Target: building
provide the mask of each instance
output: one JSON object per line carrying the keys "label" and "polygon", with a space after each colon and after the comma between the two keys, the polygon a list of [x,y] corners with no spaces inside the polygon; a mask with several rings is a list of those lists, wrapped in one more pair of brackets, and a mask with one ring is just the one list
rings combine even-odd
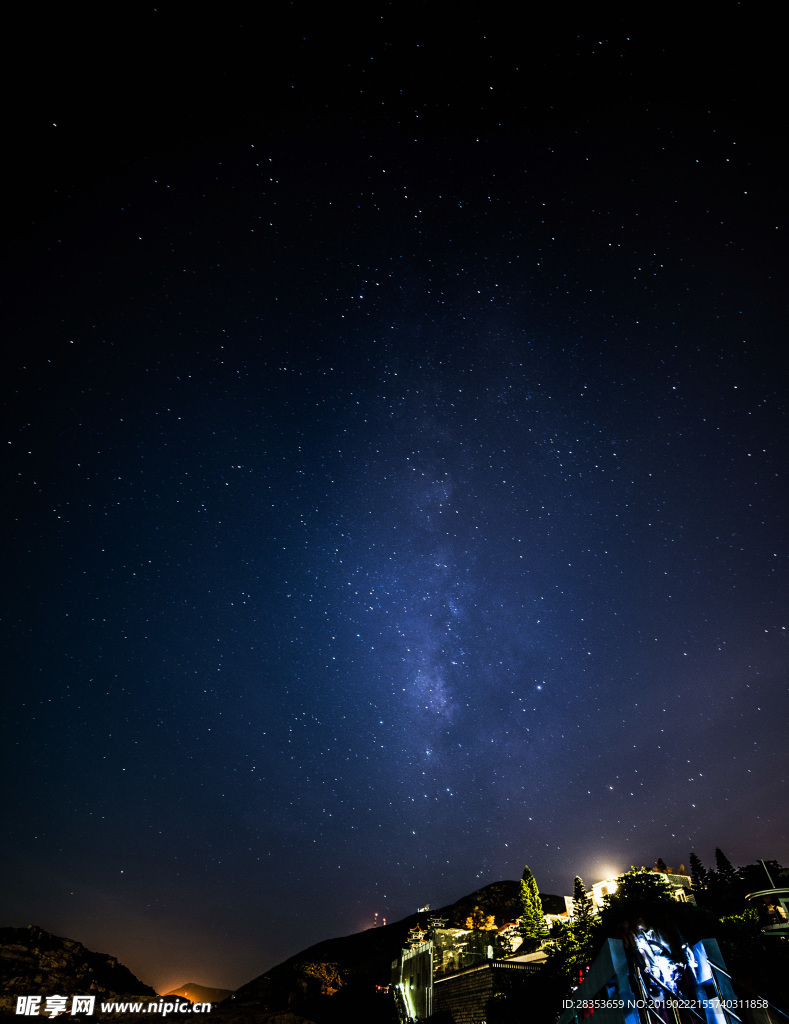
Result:
{"label": "building", "polygon": [[[692,888],[692,881],[689,875],[661,872],[653,872],[664,881],[672,890],[675,899],[680,902],[689,902],[695,904]],[[600,911],[603,907],[605,897],[616,892],[618,885],[618,877],[610,878],[593,884],[591,896],[596,910]]]}
{"label": "building", "polygon": [[789,888],[770,888],[746,895],[746,900],[757,910],[762,934],[789,937]]}
{"label": "building", "polygon": [[503,935],[496,930],[447,928],[444,921],[436,918],[425,931],[418,926],[410,930],[407,944],[392,965],[392,983],[400,1020],[423,1020],[436,1012],[449,1011],[458,1024],[466,1024],[484,1019],[486,1004],[493,994],[511,985],[514,977],[521,978],[540,969],[546,958],[542,953],[511,957],[511,945],[505,930]]}
{"label": "building", "polygon": [[399,1015],[401,1020],[422,1020],[432,1015],[433,979],[433,945],[429,940],[403,949],[398,959],[392,963],[392,984]]}
{"label": "building", "polygon": [[453,974],[434,979],[432,1003],[434,1013],[445,1013],[450,1015],[455,1024],[477,1024],[485,1019],[490,1000],[500,993],[508,991],[512,985],[524,982],[528,977],[541,969],[546,958],[544,954],[538,953],[523,957],[495,960]]}

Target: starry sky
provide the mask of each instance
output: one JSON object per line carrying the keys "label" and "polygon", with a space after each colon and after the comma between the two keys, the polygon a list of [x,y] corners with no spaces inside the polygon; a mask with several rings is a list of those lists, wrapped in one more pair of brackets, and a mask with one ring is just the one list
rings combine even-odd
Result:
{"label": "starry sky", "polygon": [[787,491],[785,114],[778,39],[756,10],[724,2],[714,24],[613,17],[605,23],[489,5],[464,21],[431,4],[371,4],[362,14],[293,2],[253,15],[239,5],[201,15],[130,6],[103,15],[55,14],[43,26],[15,13],[9,66],[3,266],[3,806],[3,925],[35,924],[115,955],[160,991],[188,981],[234,988],[313,942],[444,903],[531,866],[542,891],[569,894],[575,873],[592,882],[634,864],[682,863],[694,849],[709,867],[716,845],[736,864],[789,857],[787,782]]}

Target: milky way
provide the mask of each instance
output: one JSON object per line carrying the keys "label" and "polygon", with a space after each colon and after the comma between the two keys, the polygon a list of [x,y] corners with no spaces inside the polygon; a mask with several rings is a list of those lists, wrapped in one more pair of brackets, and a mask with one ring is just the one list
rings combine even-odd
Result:
{"label": "milky way", "polygon": [[[709,861],[719,845],[735,864],[789,856],[786,809],[787,629],[784,160],[777,122],[779,53],[744,83],[725,54],[767,42],[746,11],[721,13],[714,36],[654,25],[644,36],[615,24],[588,34],[572,25],[471,21],[455,27],[373,6],[353,32],[294,4],[262,35],[228,21],[189,27],[155,10],[125,28],[145,61],[109,63],[68,27],[69,65],[53,26],[46,82],[12,123],[16,204],[9,214],[4,311],[6,480],[4,597],[6,820],[12,825],[2,869],[11,882],[3,924],[37,924],[118,956],[148,982],[238,985],[312,942],[446,902],[531,866],[541,890],[561,894],[633,863]],[[144,63],[151,92],[133,88]]]}

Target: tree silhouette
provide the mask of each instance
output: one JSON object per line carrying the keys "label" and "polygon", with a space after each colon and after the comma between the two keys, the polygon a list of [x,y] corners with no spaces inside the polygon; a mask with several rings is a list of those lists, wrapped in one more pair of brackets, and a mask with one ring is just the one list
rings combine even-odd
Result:
{"label": "tree silhouette", "polygon": [[726,856],[720,849],[716,847],[715,852],[715,856],[717,871],[722,881],[729,885],[734,885],[737,880],[737,874],[736,870]]}
{"label": "tree silhouette", "polygon": [[713,910],[717,915],[736,914],[743,910],[743,896],[739,877],[736,870],[721,849],[716,847],[715,852],[716,870],[711,870],[707,873],[704,905]]}
{"label": "tree silhouette", "polygon": [[646,868],[632,868],[617,879],[617,889],[615,893],[606,896],[601,917],[605,932],[612,937],[618,936],[625,921],[632,927],[641,917],[658,926],[665,919],[673,916],[677,907],[672,888],[658,873]]}
{"label": "tree silhouette", "polygon": [[[699,903],[703,903],[703,895],[707,886],[707,872],[698,856],[692,851],[689,860],[690,864],[691,878],[694,893]],[[699,897],[701,893],[702,898]]]}

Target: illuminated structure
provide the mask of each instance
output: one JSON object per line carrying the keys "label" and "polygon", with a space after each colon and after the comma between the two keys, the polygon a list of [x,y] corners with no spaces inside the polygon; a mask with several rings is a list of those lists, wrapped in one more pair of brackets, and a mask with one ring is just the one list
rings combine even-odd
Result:
{"label": "illuminated structure", "polygon": [[608,939],[581,984],[565,1002],[566,1009],[558,1024],[578,1024],[593,1012],[595,1024],[653,1024],[673,1021],[678,1024],[686,1019],[673,1003],[693,1003],[694,1009],[693,1020],[711,1024],[736,1024],[739,1018],[731,1008],[738,1007],[718,944],[714,939],[704,939],[692,946],[683,945],[679,948],[656,929],[643,927],[627,949],[621,939]]}
{"label": "illuminated structure", "polygon": [[759,916],[761,931],[765,934],[780,936],[789,936],[789,888],[773,888],[748,894],[745,898],[753,904]]}
{"label": "illuminated structure", "polygon": [[392,963],[392,983],[400,1019],[422,1020],[432,1015],[433,985],[433,944],[429,940],[402,950],[399,959]]}
{"label": "illuminated structure", "polygon": [[426,932],[418,926],[410,930],[406,945],[392,965],[392,983],[400,1020],[421,1020],[445,1010],[477,1014],[473,1019],[482,1019],[487,1000],[517,975],[523,977],[541,968],[546,956],[540,953],[519,957],[501,958],[510,952],[510,943],[495,930],[448,928],[441,926],[447,922],[439,918],[430,918]]}
{"label": "illuminated structure", "polygon": [[[399,959],[393,963],[393,988],[400,1021],[423,1020],[434,1014],[448,1013],[456,1020],[483,1020],[488,1002],[494,994],[511,989],[513,983],[526,978],[542,968],[546,958],[544,952],[506,959],[479,958],[477,962],[450,973],[440,969],[442,954],[431,938],[418,946],[403,950]],[[471,958],[473,954],[461,952],[461,958]],[[445,931],[462,931],[456,928]]]}
{"label": "illuminated structure", "polygon": [[[689,875],[660,872],[653,872],[671,888],[675,901],[695,903],[695,898],[692,891],[692,881]],[[595,907],[598,911],[603,908],[605,896],[615,893],[618,886],[618,878],[614,877],[593,884],[591,896]]]}
{"label": "illuminated structure", "polygon": [[[510,992],[543,966],[547,956],[542,952],[513,957],[522,940],[518,922],[509,923],[498,930],[447,928],[445,919],[429,917],[426,928],[411,927],[404,949],[392,965],[393,989],[401,1021],[422,1019],[447,1012],[457,1021],[484,1020],[489,999]],[[622,1008],[595,1009],[599,1024],[681,1024],[671,1009],[660,1016],[646,1013],[644,1005],[684,997],[709,1003],[709,1010],[701,1019],[707,1024],[737,1024],[714,1003],[734,999],[720,951],[715,940],[704,940],[691,948],[674,935],[669,938],[638,920],[625,943],[621,939],[609,940],[573,997],[622,1002]],[[543,897],[546,925],[566,924],[573,918],[575,909],[572,897]],[[654,871],[679,902],[695,902],[690,875]],[[590,894],[595,912],[602,910],[606,896],[617,892],[618,877],[595,883]],[[560,1024],[572,1024],[589,1014],[567,1010]]]}
{"label": "illuminated structure", "polygon": [[789,888],[780,888],[775,885],[766,864],[762,859],[761,864],[770,884],[770,889],[761,889],[757,892],[748,894],[745,898],[752,904],[759,916],[759,924],[764,935],[770,935],[789,936]]}
{"label": "illuminated structure", "polygon": [[776,887],[763,859],[761,863],[771,887],[748,894],[746,898],[758,912],[762,933],[779,936],[789,936],[789,887]]}

